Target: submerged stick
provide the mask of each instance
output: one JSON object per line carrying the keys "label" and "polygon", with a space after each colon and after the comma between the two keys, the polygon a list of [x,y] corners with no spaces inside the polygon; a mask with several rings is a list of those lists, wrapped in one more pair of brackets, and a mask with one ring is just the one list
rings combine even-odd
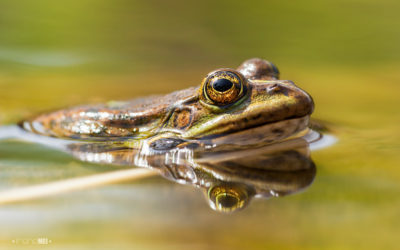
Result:
{"label": "submerged stick", "polygon": [[132,169],[115,171],[83,177],[78,177],[65,180],[36,185],[8,190],[0,192],[0,205],[35,199],[78,190],[119,182],[135,180],[141,179],[157,175],[157,172],[149,169],[139,168],[134,168]]}

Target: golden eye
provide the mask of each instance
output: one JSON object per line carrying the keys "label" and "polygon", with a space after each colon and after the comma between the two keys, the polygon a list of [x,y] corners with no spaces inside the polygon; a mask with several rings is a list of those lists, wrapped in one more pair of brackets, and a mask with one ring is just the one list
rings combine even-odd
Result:
{"label": "golden eye", "polygon": [[210,103],[215,105],[222,106],[228,105],[233,103],[239,99],[244,95],[246,91],[247,83],[244,77],[238,72],[234,70],[230,69],[221,69],[211,73],[204,79],[203,83],[202,88],[204,99]]}

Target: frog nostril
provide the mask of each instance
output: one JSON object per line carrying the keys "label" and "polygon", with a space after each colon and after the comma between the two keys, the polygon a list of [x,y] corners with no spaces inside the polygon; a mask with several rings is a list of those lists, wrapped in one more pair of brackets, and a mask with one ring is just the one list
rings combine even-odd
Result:
{"label": "frog nostril", "polygon": [[267,91],[270,93],[276,92],[280,90],[280,86],[279,85],[275,83],[276,84],[273,84],[267,87]]}

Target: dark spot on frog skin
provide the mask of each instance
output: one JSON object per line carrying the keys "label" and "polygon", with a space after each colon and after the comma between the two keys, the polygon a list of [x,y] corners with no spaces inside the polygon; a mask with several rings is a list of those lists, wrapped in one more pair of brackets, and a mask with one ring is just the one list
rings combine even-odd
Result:
{"label": "dark spot on frog skin", "polygon": [[132,128],[137,127],[137,123],[141,124],[140,120],[139,122],[137,121],[133,122],[129,120],[111,120],[104,122],[104,124],[106,127],[123,128]]}
{"label": "dark spot on frog skin", "polygon": [[275,129],[274,130],[273,128],[272,133],[280,135],[283,134],[284,131],[282,129],[278,128]]}
{"label": "dark spot on frog skin", "polygon": [[106,127],[122,128],[126,129],[135,128],[142,126],[144,126],[151,122],[152,120],[157,119],[157,115],[150,115],[152,116],[148,116],[129,118],[122,118],[111,119],[106,121],[102,124]]}

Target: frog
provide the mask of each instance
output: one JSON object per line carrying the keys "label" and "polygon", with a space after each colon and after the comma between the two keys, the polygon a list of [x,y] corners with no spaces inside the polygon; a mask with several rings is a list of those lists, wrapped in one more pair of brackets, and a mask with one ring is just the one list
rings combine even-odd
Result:
{"label": "frog", "polygon": [[266,60],[258,58],[253,58],[243,62],[237,69],[223,68],[214,70],[206,75],[199,86],[177,91],[163,96],[153,96],[125,101],[113,101],[105,104],[77,106],[39,115],[33,118],[21,122],[19,126],[28,131],[40,135],[72,140],[85,141],[118,143],[130,148],[141,147],[145,140],[147,147],[157,150],[167,150],[178,147],[187,146],[236,144],[241,145],[246,145],[258,143],[269,143],[291,137],[307,130],[314,105],[312,97],[292,81],[279,79],[280,73],[277,67],[272,63]]}

